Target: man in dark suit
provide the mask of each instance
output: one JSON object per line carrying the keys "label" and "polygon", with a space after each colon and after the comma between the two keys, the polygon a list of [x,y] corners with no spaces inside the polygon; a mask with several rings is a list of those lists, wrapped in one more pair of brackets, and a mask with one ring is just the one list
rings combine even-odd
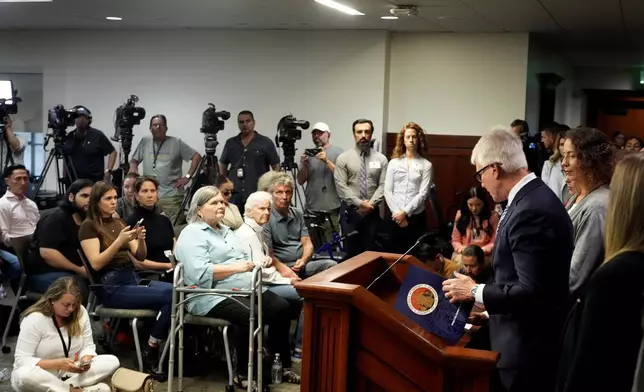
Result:
{"label": "man in dark suit", "polygon": [[559,353],[559,341],[564,322],[568,292],[568,278],[573,245],[573,228],[569,217],[560,201],[544,183],[528,170],[520,138],[505,129],[494,129],[479,140],[472,153],[472,163],[476,165],[476,177],[491,194],[495,202],[508,201],[499,223],[493,255],[493,284],[477,284],[469,277],[459,274],[453,279],[445,281],[443,289],[451,302],[475,301],[484,305],[489,317],[491,348],[501,354],[497,365],[500,384],[495,389],[514,392],[553,391]]}

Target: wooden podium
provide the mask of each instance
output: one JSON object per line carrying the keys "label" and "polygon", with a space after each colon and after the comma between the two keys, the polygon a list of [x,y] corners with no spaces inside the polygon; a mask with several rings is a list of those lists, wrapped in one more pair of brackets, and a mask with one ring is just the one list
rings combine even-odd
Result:
{"label": "wooden podium", "polygon": [[297,291],[304,299],[304,318],[302,372],[301,392],[351,392],[380,391],[397,392],[434,391],[481,392],[488,391],[489,380],[498,359],[498,353],[463,348],[469,337],[467,333],[457,346],[448,346],[442,339],[427,332],[394,309],[394,304],[401,284],[410,264],[426,267],[414,257],[407,256],[367,291],[365,287],[400,256],[395,254],[371,252],[366,252],[332,268],[296,284]]}

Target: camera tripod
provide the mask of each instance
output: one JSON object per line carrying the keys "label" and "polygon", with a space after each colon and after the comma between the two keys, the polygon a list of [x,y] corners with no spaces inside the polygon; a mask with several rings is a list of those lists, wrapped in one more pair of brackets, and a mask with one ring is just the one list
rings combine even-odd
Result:
{"label": "camera tripod", "polygon": [[304,210],[304,206],[302,205],[303,201],[297,181],[297,177],[299,172],[299,168],[297,164],[294,159],[294,152],[293,155],[289,155],[285,154],[284,161],[281,165],[282,171],[291,175],[293,179],[294,188],[292,204],[296,209],[299,205]]}
{"label": "camera tripod", "polygon": [[[64,153],[63,149],[64,143],[64,136],[61,136],[58,132],[54,131],[54,134],[49,134],[44,144],[46,146],[50,138],[54,137],[54,148],[50,151],[38,181],[36,184],[32,198],[34,200],[36,199],[39,193],[51,166],[55,159],[55,164],[57,183],[57,193],[58,197],[65,197],[66,179],[71,183],[77,179],[76,169],[70,156]],[[62,161],[63,175],[61,178],[61,162]]]}
{"label": "camera tripod", "polygon": [[197,189],[198,189],[205,185],[216,185],[220,175],[219,170],[218,158],[215,153],[218,142],[215,134],[206,134],[205,138],[206,153],[202,156],[198,166],[192,178],[191,184],[185,194],[180,206],[179,212],[172,223],[176,226],[182,214],[186,214],[186,208]]}

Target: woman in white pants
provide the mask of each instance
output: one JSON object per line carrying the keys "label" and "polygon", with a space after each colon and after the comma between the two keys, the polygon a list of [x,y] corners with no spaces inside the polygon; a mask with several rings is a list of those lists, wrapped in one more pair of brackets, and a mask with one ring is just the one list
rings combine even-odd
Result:
{"label": "woman in white pants", "polygon": [[114,355],[97,355],[95,349],[89,317],[87,311],[81,304],[80,290],[73,277],[64,277],[55,281],[39,301],[24,312],[17,343],[12,378],[12,386],[15,391],[52,392],[80,392],[85,391],[110,392],[110,387],[102,381],[108,378],[119,366],[119,361]]}

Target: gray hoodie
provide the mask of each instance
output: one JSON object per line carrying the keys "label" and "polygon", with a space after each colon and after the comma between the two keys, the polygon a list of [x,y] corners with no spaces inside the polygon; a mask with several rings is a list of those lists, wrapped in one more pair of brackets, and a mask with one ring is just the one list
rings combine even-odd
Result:
{"label": "gray hoodie", "polygon": [[567,208],[574,227],[574,247],[569,278],[570,292],[574,299],[580,295],[579,290],[583,288],[592,274],[604,260],[604,236],[607,204],[609,195],[609,190],[607,186],[603,186],[594,190],[575,205],[570,203]]}

